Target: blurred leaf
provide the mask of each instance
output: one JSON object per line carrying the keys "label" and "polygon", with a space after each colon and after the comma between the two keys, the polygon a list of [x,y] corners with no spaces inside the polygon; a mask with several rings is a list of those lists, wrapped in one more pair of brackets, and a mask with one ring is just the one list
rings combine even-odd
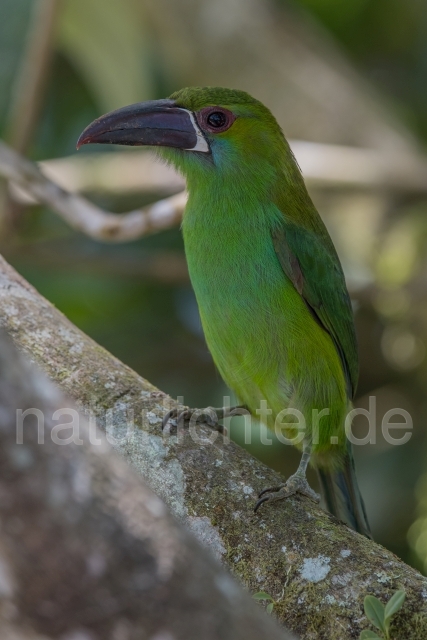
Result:
{"label": "blurred leaf", "polygon": [[406,594],[404,590],[400,590],[395,592],[388,602],[385,607],[384,616],[385,622],[389,619],[399,611],[402,607],[406,598]]}
{"label": "blurred leaf", "polygon": [[21,62],[21,58],[25,44],[27,31],[30,24],[32,6],[34,0],[0,0],[0,130],[4,125],[10,100],[14,79]]}
{"label": "blurred leaf", "polygon": [[77,67],[87,83],[93,90],[101,110],[108,111],[130,103],[137,102],[151,97],[151,84],[149,77],[147,48],[141,17],[131,0],[65,0],[59,28],[59,46],[72,63]]}
{"label": "blurred leaf", "polygon": [[269,604],[266,609],[267,613],[271,614],[273,610],[274,604],[273,602]]}
{"label": "blurred leaf", "polygon": [[365,613],[368,619],[379,629],[384,632],[386,631],[384,620],[384,606],[376,597],[372,596],[366,596],[364,600],[364,607]]}
{"label": "blurred leaf", "polygon": [[262,591],[255,593],[252,597],[253,599],[258,600],[273,600],[272,596],[265,592],[263,591]]}
{"label": "blurred leaf", "polygon": [[379,636],[373,631],[369,630],[365,630],[361,632],[360,637],[359,635],[360,640],[381,640]]}

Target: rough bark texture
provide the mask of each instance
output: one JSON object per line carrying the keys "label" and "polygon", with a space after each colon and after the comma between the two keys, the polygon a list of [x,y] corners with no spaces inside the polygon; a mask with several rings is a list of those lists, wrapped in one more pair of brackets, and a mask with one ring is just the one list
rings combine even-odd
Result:
{"label": "rough bark texture", "polygon": [[[403,610],[396,618],[393,636],[407,640],[427,637],[427,580],[384,548],[356,534],[324,512],[308,499],[296,497],[253,514],[254,498],[259,490],[283,479],[238,447],[219,438],[212,444],[196,443],[187,432],[183,438],[161,436],[161,419],[171,400],[83,334],[45,300],[3,260],[0,264],[0,321],[19,348],[26,353],[83,408],[92,408],[109,433],[115,436],[115,446],[173,511],[238,577],[251,593],[264,590],[277,600],[274,611],[278,618],[305,639],[344,640],[358,637],[360,630],[370,626],[363,613],[363,599],[369,592],[386,601],[395,589],[405,589],[408,597]],[[136,428],[131,430],[127,423],[133,414]],[[206,439],[213,434],[205,431]]]}
{"label": "rough bark texture", "polygon": [[[164,504],[111,448],[105,438],[75,412],[75,433],[80,442],[63,444],[57,428],[64,419],[54,413],[71,405],[48,380],[26,362],[2,332],[0,336],[0,497],[2,525],[0,535],[0,637],[5,640],[37,633],[45,639],[94,640],[257,640],[264,637],[291,640],[291,634],[284,631],[263,613],[233,579],[168,512]],[[16,408],[39,411],[44,415],[43,445],[36,415],[28,416],[20,437],[16,427]]]}

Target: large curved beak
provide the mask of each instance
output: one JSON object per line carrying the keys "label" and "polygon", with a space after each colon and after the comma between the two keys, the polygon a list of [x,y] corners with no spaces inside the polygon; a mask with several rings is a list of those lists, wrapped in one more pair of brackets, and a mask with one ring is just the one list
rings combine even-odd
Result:
{"label": "large curved beak", "polygon": [[83,145],[91,143],[106,144],[114,144],[136,146],[144,145],[172,147],[185,150],[209,153],[210,149],[208,142],[199,128],[193,112],[177,106],[173,100],[156,100],[131,105],[114,111],[102,116],[90,124],[81,134],[77,143],[77,150]]}

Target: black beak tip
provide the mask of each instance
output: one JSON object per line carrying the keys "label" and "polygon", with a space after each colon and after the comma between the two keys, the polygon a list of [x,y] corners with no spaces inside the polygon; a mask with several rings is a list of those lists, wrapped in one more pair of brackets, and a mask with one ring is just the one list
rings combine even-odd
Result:
{"label": "black beak tip", "polygon": [[90,135],[88,135],[86,128],[79,137],[76,144],[76,150],[79,150],[83,145],[88,144],[92,141],[92,139]]}
{"label": "black beak tip", "polygon": [[95,120],[86,127],[80,135],[77,141],[76,148],[78,150],[84,145],[100,142],[105,142],[101,138],[109,131],[109,127],[104,125],[105,116],[104,116]]}

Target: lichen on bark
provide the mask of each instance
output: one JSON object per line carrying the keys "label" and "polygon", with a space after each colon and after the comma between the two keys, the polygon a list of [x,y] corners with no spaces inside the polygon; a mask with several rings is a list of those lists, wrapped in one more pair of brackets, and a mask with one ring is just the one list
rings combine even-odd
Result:
{"label": "lichen on bark", "polygon": [[207,442],[195,442],[187,432],[183,437],[162,435],[161,419],[173,401],[83,334],[45,300],[6,263],[0,261],[0,324],[7,330],[20,350],[25,352],[83,409],[94,412],[115,447],[165,501],[179,519],[187,524],[221,559],[251,592],[266,591],[276,600],[274,615],[305,639],[355,638],[369,624],[363,613],[363,599],[369,592],[385,602],[396,589],[405,589],[407,596],[405,607],[395,619],[395,636],[410,640],[420,640],[420,630],[427,626],[427,580],[384,548],[358,535],[306,498],[295,497],[254,514],[253,510],[254,498],[263,487],[277,484],[282,480],[279,475],[253,458],[244,450],[218,436],[214,443],[207,444],[213,433],[200,426],[199,433]]}

